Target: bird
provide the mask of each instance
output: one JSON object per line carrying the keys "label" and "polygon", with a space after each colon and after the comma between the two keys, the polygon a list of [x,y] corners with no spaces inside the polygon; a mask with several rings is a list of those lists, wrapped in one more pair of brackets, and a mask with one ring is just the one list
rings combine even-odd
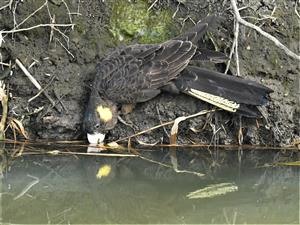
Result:
{"label": "bird", "polygon": [[96,73],[93,81],[87,106],[83,117],[83,130],[87,135],[89,143],[94,144],[103,143],[105,139],[106,134],[115,127],[118,121],[119,109],[121,105],[135,104],[149,101],[158,95],[163,91],[168,91],[172,93],[184,93],[209,103],[222,109],[234,113],[238,113],[245,116],[258,118],[260,115],[256,106],[264,105],[269,99],[269,95],[273,90],[257,82],[195,66],[189,65],[192,60],[216,60],[224,58],[224,54],[219,52],[201,48],[196,44],[216,21],[217,16],[211,15],[200,21],[188,31],[176,37],[159,44],[135,44],[119,47],[104,56],[96,66]]}

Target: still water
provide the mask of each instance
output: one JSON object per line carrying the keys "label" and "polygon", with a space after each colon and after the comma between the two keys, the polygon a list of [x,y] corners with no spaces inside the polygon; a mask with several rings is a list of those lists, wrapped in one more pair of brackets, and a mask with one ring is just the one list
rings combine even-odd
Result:
{"label": "still water", "polygon": [[[139,150],[140,157],[129,157],[74,154],[86,152],[86,147],[67,145],[14,145],[1,143],[0,168],[1,175],[0,198],[1,203],[0,222],[4,223],[25,224],[292,224],[299,224],[299,167],[276,163],[283,162],[297,161],[299,152],[295,150],[242,149],[236,150],[231,149],[181,148],[174,150],[160,148]],[[197,197],[193,199],[188,197],[190,193],[203,188],[221,183],[229,183],[236,187],[235,191],[205,198]]]}

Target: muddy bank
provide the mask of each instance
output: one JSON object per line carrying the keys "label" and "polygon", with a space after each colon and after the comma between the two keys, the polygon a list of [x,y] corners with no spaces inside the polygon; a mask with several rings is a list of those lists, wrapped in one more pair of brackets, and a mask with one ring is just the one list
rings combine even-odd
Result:
{"label": "muddy bank", "polygon": [[[192,25],[191,20],[197,21],[209,14],[215,13],[223,17],[218,28],[211,30],[204,41],[208,48],[217,49],[229,55],[233,38],[233,19],[229,1],[187,1],[183,4],[173,1],[159,1],[148,12],[151,2],[141,0],[133,2],[125,1],[68,1],[52,0],[47,2],[30,0],[23,2],[12,1],[11,7],[5,7],[0,12],[0,30],[9,31],[13,29],[28,28],[32,29],[2,35],[4,39],[1,45],[1,62],[12,65],[10,67],[4,66],[0,68],[0,76],[8,86],[10,94],[9,109],[9,116],[21,120],[31,139],[55,139],[64,140],[85,139],[81,127],[83,114],[87,101],[89,90],[95,71],[95,65],[106,52],[118,45],[140,42],[145,43],[163,41]],[[218,112],[195,118],[181,123],[178,138],[179,143],[215,143],[224,144],[237,143],[239,133],[241,127],[244,143],[268,145],[282,145],[291,144],[299,135],[299,62],[289,57],[272,43],[252,30],[241,26],[240,30],[238,51],[241,74],[247,78],[258,81],[275,90],[271,95],[271,101],[264,109],[267,119],[256,120],[244,119],[240,122],[238,116],[225,112]],[[163,94],[146,103],[138,104],[133,112],[123,118],[130,126],[121,123],[107,136],[111,140],[115,140],[175,118],[192,114],[204,109],[210,109],[210,105],[188,96]],[[247,20],[257,25],[277,38],[294,52],[298,51],[299,37],[299,27],[294,2],[249,1],[246,8],[241,11],[242,16],[250,16]],[[28,102],[38,91],[14,62],[18,58],[36,79],[55,103],[51,104],[43,94]],[[159,129],[137,138],[145,143],[168,142],[169,126],[164,129]],[[203,66],[224,72],[226,65],[205,63]],[[236,74],[236,62],[232,59],[230,73]],[[8,128],[7,137],[12,138],[13,134]],[[40,24],[48,24],[49,26],[31,28]],[[62,25],[52,27],[50,23]],[[31,13],[35,14],[26,19]]]}

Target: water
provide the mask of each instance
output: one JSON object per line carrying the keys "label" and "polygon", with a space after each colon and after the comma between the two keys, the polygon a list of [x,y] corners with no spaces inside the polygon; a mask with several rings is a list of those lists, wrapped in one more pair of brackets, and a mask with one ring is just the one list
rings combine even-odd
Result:
{"label": "water", "polygon": [[[144,158],[114,157],[105,157],[70,154],[71,151],[84,152],[85,147],[65,145],[29,146],[2,144],[1,153],[1,169],[2,173],[0,222],[4,223],[41,224],[105,224],[109,223],[118,224],[210,224],[299,224],[299,167],[274,165],[275,162],[297,161],[298,157],[298,151],[262,150],[245,149],[241,150],[211,150],[195,148],[191,149],[185,148],[174,150],[156,148],[139,151]],[[238,191],[210,198],[198,199],[190,199],[186,196],[191,192],[211,185],[226,182],[238,186]],[[50,150],[58,150],[67,154],[52,155],[44,153]],[[181,173],[175,172],[176,160],[178,169],[187,171]],[[204,172],[205,176],[200,177],[195,174]],[[19,151],[23,151],[22,156],[16,157]],[[36,154],[42,150],[43,154]],[[99,168],[102,175],[100,179]]]}

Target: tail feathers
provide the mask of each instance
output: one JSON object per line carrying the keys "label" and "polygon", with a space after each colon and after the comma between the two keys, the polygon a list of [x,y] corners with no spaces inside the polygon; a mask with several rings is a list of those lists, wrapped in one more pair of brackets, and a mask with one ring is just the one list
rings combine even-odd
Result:
{"label": "tail feathers", "polygon": [[176,87],[181,91],[185,93],[200,99],[216,106],[230,112],[238,112],[253,117],[257,117],[259,114],[255,111],[253,106],[264,105],[267,101],[267,95],[272,92],[272,90],[256,82],[208,70],[197,67],[189,66],[184,70],[179,78],[175,82]]}
{"label": "tail feathers", "polygon": [[172,39],[175,40],[190,41],[194,43],[195,44],[197,43],[199,39],[201,39],[208,29],[208,28],[214,24],[216,20],[216,16],[213,15],[209,16],[208,16],[199,22],[193,27],[189,30],[183,34],[180,35]]}
{"label": "tail feathers", "polygon": [[257,107],[258,106],[250,105],[240,104],[240,106],[238,110],[237,109],[237,113],[243,116],[255,118],[261,117],[261,114]]}

